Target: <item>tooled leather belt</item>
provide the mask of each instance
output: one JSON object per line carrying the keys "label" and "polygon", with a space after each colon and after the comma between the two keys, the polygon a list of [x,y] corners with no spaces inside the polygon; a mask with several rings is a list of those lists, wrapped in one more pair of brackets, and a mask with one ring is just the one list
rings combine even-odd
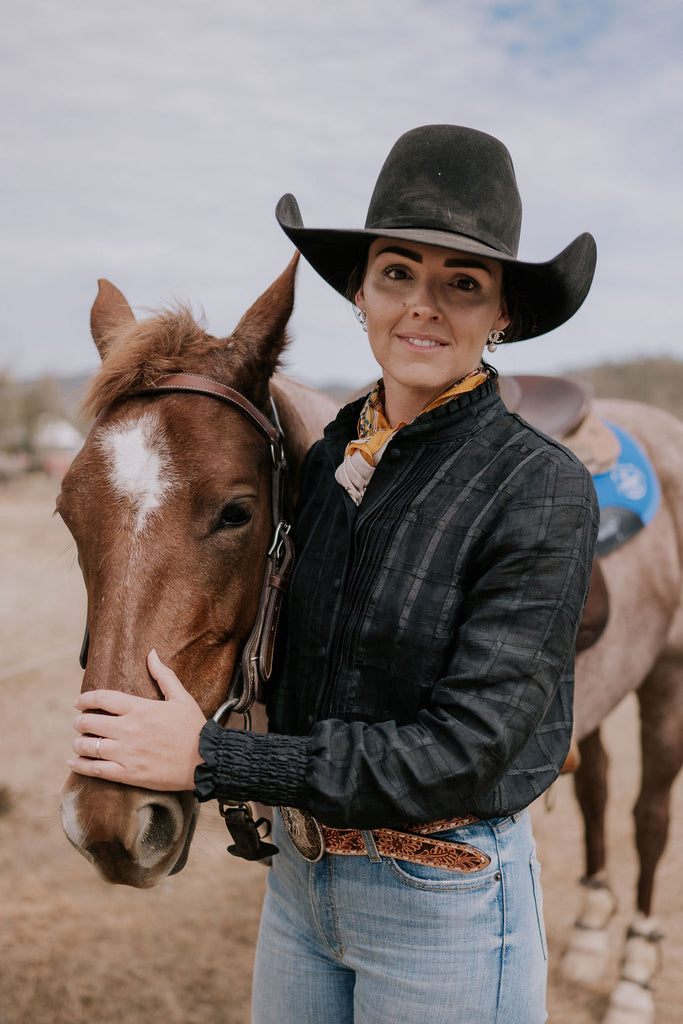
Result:
{"label": "tooled leather belt", "polygon": [[325,826],[308,813],[294,808],[280,807],[279,810],[292,843],[304,859],[312,863],[319,861],[325,853],[341,855],[368,855],[368,840],[371,836],[373,850],[378,855],[426,865],[463,873],[477,872],[490,865],[490,859],[485,853],[466,843],[438,839],[432,834],[464,826],[479,821],[477,817],[472,815],[421,825],[407,825],[401,829],[378,828],[365,831],[353,829],[338,829]]}

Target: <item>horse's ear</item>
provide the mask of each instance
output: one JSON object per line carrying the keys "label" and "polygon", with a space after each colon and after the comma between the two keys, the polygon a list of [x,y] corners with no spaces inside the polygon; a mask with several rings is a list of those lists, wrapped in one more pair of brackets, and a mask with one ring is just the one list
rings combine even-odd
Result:
{"label": "horse's ear", "polygon": [[231,339],[237,342],[240,346],[245,364],[261,370],[261,375],[267,379],[274,373],[280,356],[287,343],[286,327],[294,306],[295,279],[299,255],[297,251],[286,269],[267,290],[254,303],[244,315],[233,332]]}
{"label": "horse's ear", "polygon": [[99,290],[91,310],[90,320],[91,332],[101,358],[104,359],[110,342],[112,330],[119,324],[129,322],[135,318],[129,304],[123,294],[113,285],[105,279],[98,279]]}

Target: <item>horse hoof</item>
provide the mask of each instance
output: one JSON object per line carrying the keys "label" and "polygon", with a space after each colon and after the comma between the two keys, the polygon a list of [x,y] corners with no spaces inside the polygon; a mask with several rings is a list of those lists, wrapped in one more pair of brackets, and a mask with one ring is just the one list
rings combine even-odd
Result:
{"label": "horse hoof", "polygon": [[650,991],[634,982],[622,979],[618,983],[612,994],[607,1012],[603,1020],[603,1024],[654,1024],[654,1001]]}
{"label": "horse hoof", "polygon": [[568,980],[585,984],[591,984],[600,980],[605,975],[609,953],[607,937],[607,932],[602,929],[596,929],[574,928],[570,942],[562,960],[562,973]]}

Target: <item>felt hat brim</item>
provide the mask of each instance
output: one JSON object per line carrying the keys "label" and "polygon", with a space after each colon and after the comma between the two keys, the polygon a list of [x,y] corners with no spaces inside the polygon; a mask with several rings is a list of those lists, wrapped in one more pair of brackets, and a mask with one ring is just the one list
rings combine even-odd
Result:
{"label": "felt hat brim", "polygon": [[427,244],[460,251],[500,261],[504,266],[505,279],[513,284],[521,301],[522,324],[518,340],[533,338],[553,330],[571,318],[586,298],[593,279],[596,263],[596,245],[591,233],[582,233],[553,259],[542,263],[525,262],[469,236],[447,231],[419,227],[379,228],[353,230],[337,229],[313,229],[304,227],[298,204],[293,194],[285,194],[276,206],[276,217],[280,226],[304,257],[324,280],[346,298],[349,279],[354,270],[365,258],[368,246],[375,238],[386,237]]}

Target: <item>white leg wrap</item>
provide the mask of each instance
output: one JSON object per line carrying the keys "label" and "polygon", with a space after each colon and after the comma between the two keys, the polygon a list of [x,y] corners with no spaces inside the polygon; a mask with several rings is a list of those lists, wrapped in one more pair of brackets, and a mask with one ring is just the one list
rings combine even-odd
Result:
{"label": "white leg wrap", "polygon": [[608,1010],[602,1024],[654,1024],[654,1004],[650,983],[659,965],[660,957],[659,944],[660,936],[655,919],[638,914],[633,921],[628,931],[624,951],[620,979],[612,994]]}
{"label": "white leg wrap", "polygon": [[608,942],[607,927],[616,909],[616,900],[607,882],[605,874],[601,874],[582,881],[584,891],[581,909],[572,932],[562,963],[563,974],[570,980],[589,984],[598,981],[605,973],[610,952]]}
{"label": "white leg wrap", "polygon": [[653,917],[647,918],[639,913],[632,922],[627,934],[621,972],[621,978],[644,987],[648,986],[660,963],[660,955],[659,942],[662,937],[658,930],[656,921]]}
{"label": "white leg wrap", "polygon": [[652,993],[648,990],[633,982],[622,979],[617,984],[612,994],[607,1012],[603,1020],[603,1024],[654,1024],[654,1005]]}

